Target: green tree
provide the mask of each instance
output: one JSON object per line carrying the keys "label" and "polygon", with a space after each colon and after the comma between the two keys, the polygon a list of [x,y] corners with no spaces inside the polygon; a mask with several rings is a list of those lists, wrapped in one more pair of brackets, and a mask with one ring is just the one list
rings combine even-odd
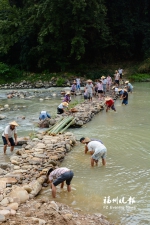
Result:
{"label": "green tree", "polygon": [[[11,1],[11,5],[7,0],[3,0],[3,4],[0,3],[1,14],[0,27],[0,31],[2,34],[0,39],[1,53],[6,54],[9,50],[10,56],[16,49],[16,45],[19,51],[18,61],[25,67],[29,69],[42,68],[49,68],[54,66],[57,67],[61,65],[61,70],[67,64],[82,60],[89,57],[92,59],[96,56],[98,47],[107,45],[107,38],[109,35],[105,19],[107,11],[103,0],[54,0],[28,1],[30,0],[23,1],[21,7],[18,7],[18,1]],[[7,10],[3,10],[5,5],[7,6]]]}

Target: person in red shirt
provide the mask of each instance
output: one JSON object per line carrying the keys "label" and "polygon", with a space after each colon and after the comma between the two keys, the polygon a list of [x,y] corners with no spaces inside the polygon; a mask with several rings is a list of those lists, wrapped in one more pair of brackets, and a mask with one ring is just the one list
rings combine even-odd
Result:
{"label": "person in red shirt", "polygon": [[109,109],[110,111],[110,108],[115,111],[116,111],[114,104],[114,100],[112,98],[108,97],[105,98],[106,111],[107,113]]}

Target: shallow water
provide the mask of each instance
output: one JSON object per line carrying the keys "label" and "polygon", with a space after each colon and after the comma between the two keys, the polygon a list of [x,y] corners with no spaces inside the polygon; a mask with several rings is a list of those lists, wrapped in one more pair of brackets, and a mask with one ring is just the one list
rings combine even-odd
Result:
{"label": "shallow water", "polygon": [[[74,177],[72,181],[72,192],[68,194],[65,187],[64,191],[58,188],[57,196],[56,200],[67,204],[77,209],[80,209],[88,213],[102,213],[107,216],[110,221],[117,221],[118,224],[129,225],[149,224],[150,218],[150,196],[149,192],[150,182],[149,178],[150,170],[150,152],[149,147],[150,125],[150,83],[134,83],[134,93],[129,95],[129,104],[126,106],[122,106],[120,100],[118,99],[115,104],[117,110],[117,114],[110,110],[107,114],[104,110],[98,114],[87,124],[81,128],[69,129],[69,131],[73,132],[78,140],[83,136],[86,136],[101,139],[107,148],[107,164],[105,168],[99,163],[98,167],[90,168],[90,154],[84,154],[84,145],[78,143],[74,149],[66,157],[62,164],[62,166],[68,167],[74,171]],[[23,113],[27,118],[27,122],[20,120],[21,125],[18,129],[18,134],[22,136],[34,130],[34,121],[38,116],[44,104],[46,110],[54,115],[60,99],[58,98],[49,102],[45,101],[40,103],[38,99],[27,103],[24,102],[20,104],[28,104],[27,110],[16,112],[14,119]],[[51,192],[49,188],[42,190],[40,197],[44,195],[51,199]],[[6,123],[5,119],[0,126],[1,130]],[[16,104],[20,100],[14,100]],[[5,98],[4,102],[10,101]],[[12,111],[9,116],[13,115]],[[2,149],[0,154],[2,157]]]}

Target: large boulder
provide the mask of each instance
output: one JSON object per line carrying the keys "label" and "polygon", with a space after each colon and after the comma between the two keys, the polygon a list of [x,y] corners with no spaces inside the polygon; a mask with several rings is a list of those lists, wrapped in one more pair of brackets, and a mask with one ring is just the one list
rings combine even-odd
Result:
{"label": "large boulder", "polygon": [[6,116],[4,115],[0,115],[0,120],[2,120],[6,118]]}
{"label": "large boulder", "polygon": [[22,203],[26,202],[29,198],[28,192],[23,188],[21,187],[15,187],[17,188],[13,189],[9,195],[9,197],[13,198],[17,198],[21,201],[19,202]]}

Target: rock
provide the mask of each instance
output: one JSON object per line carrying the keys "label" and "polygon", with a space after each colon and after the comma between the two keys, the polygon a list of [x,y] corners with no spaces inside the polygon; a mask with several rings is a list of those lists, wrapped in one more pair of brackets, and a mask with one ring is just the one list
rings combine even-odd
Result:
{"label": "rock", "polygon": [[0,175],[3,175],[7,174],[7,171],[0,168]]}
{"label": "rock", "polygon": [[5,222],[6,220],[5,216],[1,214],[0,215],[0,222]]}
{"label": "rock", "polygon": [[13,190],[12,191],[9,195],[9,197],[15,198],[19,198],[20,199],[20,203],[22,203],[26,202],[29,198],[28,192],[23,188],[19,187],[17,187]]}
{"label": "rock", "polygon": [[8,210],[0,210],[0,215],[1,215],[5,216],[10,215],[10,211]]}
{"label": "rock", "polygon": [[1,177],[0,180],[0,189],[5,189],[6,187],[6,181],[1,180]]}
{"label": "rock", "polygon": [[24,185],[23,187],[28,193],[32,192],[32,188],[28,185]]}
{"label": "rock", "polygon": [[66,144],[66,148],[67,152],[71,150],[71,148],[70,144]]}
{"label": "rock", "polygon": [[9,105],[7,104],[3,106],[5,107],[3,108],[9,108]]}
{"label": "rock", "polygon": [[9,198],[7,197],[3,199],[0,203],[0,205],[5,206],[7,206],[9,203]]}
{"label": "rock", "polygon": [[32,219],[34,222],[38,222],[39,225],[45,225],[46,223],[46,221],[38,218],[32,217]]}
{"label": "rock", "polygon": [[72,220],[72,214],[66,214],[62,216],[64,217],[64,219],[68,221],[68,220]]}
{"label": "rock", "polygon": [[82,120],[78,120],[80,121],[76,122],[76,125],[81,126],[83,125],[83,121]]}
{"label": "rock", "polygon": [[56,120],[54,119],[50,119],[49,122],[50,125],[54,125],[56,122]]}
{"label": "rock", "polygon": [[16,213],[16,211],[12,209],[10,211],[10,215],[15,215]]}
{"label": "rock", "polygon": [[4,198],[2,194],[0,194],[0,203],[3,199]]}
{"label": "rock", "polygon": [[18,173],[16,174],[21,173],[27,173],[27,170],[26,170],[18,169],[20,170],[15,170],[12,172],[13,174]]}
{"label": "rock", "polygon": [[37,149],[45,149],[46,147],[46,145],[42,143],[38,143],[35,147]]}
{"label": "rock", "polygon": [[20,168],[20,166],[14,166],[14,170],[19,170]]}
{"label": "rock", "polygon": [[17,210],[19,205],[19,204],[15,202],[13,203],[8,204],[8,208],[9,207],[13,210]]}
{"label": "rock", "polygon": [[35,196],[39,193],[42,188],[42,185],[36,180],[33,181],[28,185],[31,186],[32,190],[30,194],[34,196]]}
{"label": "rock", "polygon": [[6,169],[11,167],[11,165],[7,163],[0,163],[0,168],[6,170]]}
{"label": "rock", "polygon": [[49,157],[44,154],[35,153],[34,156],[40,158],[47,158]]}
{"label": "rock", "polygon": [[2,120],[6,118],[6,116],[2,115],[0,115],[0,120]]}

